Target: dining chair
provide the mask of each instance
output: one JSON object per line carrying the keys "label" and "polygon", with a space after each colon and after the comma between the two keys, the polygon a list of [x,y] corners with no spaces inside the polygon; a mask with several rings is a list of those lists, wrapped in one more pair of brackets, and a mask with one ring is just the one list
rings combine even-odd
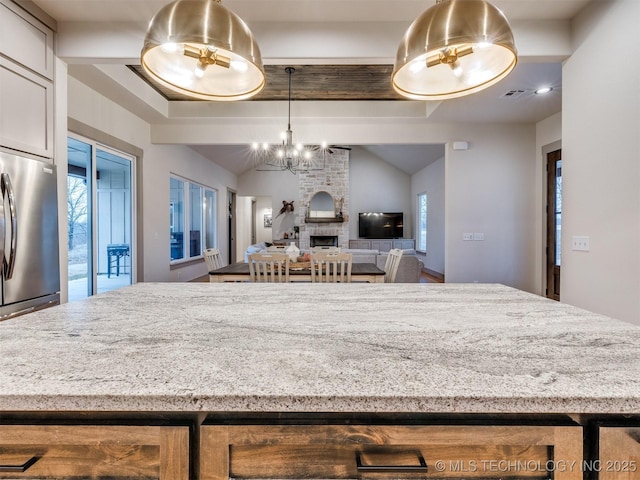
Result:
{"label": "dining chair", "polygon": [[258,253],[250,254],[248,258],[249,259],[250,281],[260,283],[282,283],[289,282],[290,257],[286,254],[282,253],[269,253]]}
{"label": "dining chair", "polygon": [[310,254],[311,260],[311,280],[315,283],[351,283],[352,277],[352,264],[353,258],[351,253],[312,253]]}
{"label": "dining chair", "polygon": [[403,253],[402,249],[391,249],[388,254],[384,269],[385,273],[384,283],[395,283],[395,281],[398,269]]}
{"label": "dining chair", "polygon": [[209,272],[223,267],[223,263],[220,251],[219,249],[211,248],[203,250],[203,256],[207,266]]}

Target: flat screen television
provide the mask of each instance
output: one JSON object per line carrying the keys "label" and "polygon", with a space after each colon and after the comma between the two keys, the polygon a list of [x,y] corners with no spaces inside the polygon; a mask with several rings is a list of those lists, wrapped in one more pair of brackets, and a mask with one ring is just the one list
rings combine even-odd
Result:
{"label": "flat screen television", "polygon": [[388,213],[366,212],[361,212],[359,215],[359,238],[370,239],[403,238],[403,213]]}

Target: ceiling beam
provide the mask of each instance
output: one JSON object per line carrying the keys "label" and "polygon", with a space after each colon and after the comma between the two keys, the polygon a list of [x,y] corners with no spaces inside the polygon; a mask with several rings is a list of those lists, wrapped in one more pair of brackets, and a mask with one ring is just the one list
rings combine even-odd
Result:
{"label": "ceiling beam", "polygon": [[[394,64],[397,47],[407,26],[405,22],[382,22],[370,23],[362,22],[329,24],[320,22],[282,23],[257,22],[250,26],[258,42],[265,64]],[[139,64],[146,26],[138,23],[82,22],[59,22],[57,36],[57,56],[69,64],[102,64],[106,63]],[[571,53],[570,22],[562,20],[547,21],[513,21],[512,26],[520,59],[524,61],[557,61],[567,58]]]}

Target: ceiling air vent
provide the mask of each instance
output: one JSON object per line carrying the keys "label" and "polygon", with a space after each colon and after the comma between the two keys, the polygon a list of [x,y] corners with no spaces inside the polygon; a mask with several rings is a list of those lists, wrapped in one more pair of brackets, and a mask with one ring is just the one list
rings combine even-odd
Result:
{"label": "ceiling air vent", "polygon": [[514,90],[510,90],[505,93],[501,96],[498,98],[509,99],[515,99],[520,97],[527,92],[525,91],[527,90],[515,89]]}

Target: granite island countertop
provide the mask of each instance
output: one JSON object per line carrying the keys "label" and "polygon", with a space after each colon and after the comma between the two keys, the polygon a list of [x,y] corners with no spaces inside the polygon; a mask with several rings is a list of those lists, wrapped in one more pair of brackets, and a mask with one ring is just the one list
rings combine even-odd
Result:
{"label": "granite island countertop", "polygon": [[354,284],[342,285],[286,284],[142,283],[97,296],[0,322],[0,411],[143,412],[361,412],[518,413],[640,413],[640,327],[500,285],[466,284]]}

